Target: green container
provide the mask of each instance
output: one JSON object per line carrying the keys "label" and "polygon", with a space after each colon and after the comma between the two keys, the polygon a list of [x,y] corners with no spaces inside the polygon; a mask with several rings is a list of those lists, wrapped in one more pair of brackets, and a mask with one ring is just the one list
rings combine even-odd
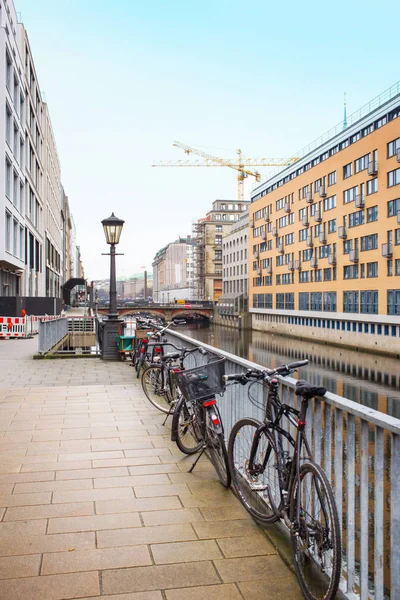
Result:
{"label": "green container", "polygon": [[134,344],[135,336],[117,336],[117,344],[120,352],[131,352],[133,349]]}

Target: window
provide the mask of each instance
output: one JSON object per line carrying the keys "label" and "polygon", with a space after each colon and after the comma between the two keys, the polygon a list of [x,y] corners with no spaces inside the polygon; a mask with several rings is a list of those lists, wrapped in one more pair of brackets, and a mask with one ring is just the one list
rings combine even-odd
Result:
{"label": "window", "polygon": [[370,195],[377,192],[378,190],[378,178],[376,178],[369,180],[367,183],[367,195]]}
{"label": "window", "polygon": [[311,248],[303,250],[302,257],[303,261],[306,262],[311,260],[313,254],[313,250],[314,249]]}
{"label": "window", "polygon": [[397,152],[400,148],[400,138],[396,138],[398,139],[394,140],[387,145],[388,149],[388,154],[387,152],[388,158],[389,158],[396,155]]}
{"label": "window", "polygon": [[371,222],[379,220],[378,219],[378,206],[374,206],[367,209],[367,222]]}
{"label": "window", "polygon": [[284,309],[284,294],[282,293],[278,293],[280,294],[276,294],[276,309]]}
{"label": "window", "polygon": [[11,214],[6,211],[5,216],[6,217],[5,222],[5,250],[9,252],[11,252]]}
{"label": "window", "polygon": [[343,167],[343,179],[345,179],[351,176],[352,176],[352,163],[349,163]]}
{"label": "window", "polygon": [[284,198],[282,198],[276,201],[276,210],[278,211],[284,208],[285,201]]}
{"label": "window", "polygon": [[378,277],[378,262],[370,262],[372,263],[367,263],[367,278],[371,278]]}
{"label": "window", "polygon": [[336,171],[335,171],[328,174],[328,186],[330,186],[336,184]]}
{"label": "window", "polygon": [[400,274],[400,259],[396,259],[395,262],[395,270],[394,274],[397,276],[399,276]]}
{"label": "window", "polygon": [[288,310],[294,310],[294,293],[286,293],[285,296],[285,309]]}
{"label": "window", "polygon": [[396,229],[395,232],[395,245],[400,245],[400,229]]}
{"label": "window", "polygon": [[[319,247],[319,258],[327,258],[331,251],[331,245],[325,245]],[[317,252],[317,249],[316,250]]]}
{"label": "window", "polygon": [[369,314],[378,314],[378,291],[360,291],[360,313]]}
{"label": "window", "polygon": [[6,106],[6,140],[9,146],[11,147],[11,131],[12,115],[11,110],[8,105],[7,103]]}
{"label": "window", "polygon": [[315,193],[317,193],[322,185],[322,178],[319,179],[314,182],[314,187]]}
{"label": "window", "polygon": [[322,292],[311,292],[311,310],[321,311],[322,309]]}
{"label": "window", "polygon": [[285,244],[288,245],[294,244],[294,233],[290,233],[285,235]]}
{"label": "window", "polygon": [[11,90],[11,84],[12,66],[12,61],[9,55],[8,50],[6,53],[6,85],[9,91]]}
{"label": "window", "polygon": [[400,315],[400,290],[388,290],[387,295],[387,313],[391,315]]}
{"label": "window", "polygon": [[343,253],[348,255],[352,248],[352,240],[345,240],[343,244]]}
{"label": "window", "polygon": [[334,195],[330,197],[324,199],[324,211],[327,211],[332,209],[336,207],[336,195]]}
{"label": "window", "polygon": [[358,265],[346,265],[348,266],[344,266],[344,279],[348,280],[349,279],[354,279],[358,278]]}
{"label": "window", "polygon": [[[285,284],[291,284],[293,283],[292,274],[290,273],[286,273],[282,275],[282,283]],[[400,261],[399,262],[400,264]]]}
{"label": "window", "polygon": [[222,231],[222,225],[216,225],[215,230],[218,233],[222,233],[223,229]]}
{"label": "window", "polygon": [[349,215],[349,228],[358,226],[364,224],[364,211],[360,210]]}
{"label": "window", "polygon": [[11,185],[12,167],[10,161],[6,158],[5,164],[6,168],[5,192],[6,196],[11,200]]}
{"label": "window", "polygon": [[356,160],[355,163],[355,173],[358,173],[368,168],[369,158],[369,154],[367,154],[362,157]]}
{"label": "window", "polygon": [[398,211],[400,211],[400,198],[393,200],[388,202],[388,217],[396,216]]}
{"label": "window", "polygon": [[328,233],[332,233],[336,232],[336,219],[335,219],[328,221]]}
{"label": "window", "polygon": [[[303,241],[307,240],[308,234],[308,229],[306,228],[299,230],[299,241]],[[400,201],[399,203],[399,209],[400,207]]]}
{"label": "window", "polygon": [[309,281],[309,272],[307,271],[301,271],[299,275],[299,282],[302,283],[308,283]]}
{"label": "window", "polygon": [[378,234],[371,234],[373,235],[365,236],[361,237],[361,251],[365,251],[377,249],[378,247]]}
{"label": "window", "polygon": [[336,312],[337,308],[337,302],[336,298],[337,298],[336,292],[324,292],[324,311],[335,312]]}
{"label": "window", "polygon": [[317,282],[321,282],[322,280],[322,271],[321,269],[318,269],[314,270],[314,281]]}
{"label": "window", "polygon": [[326,268],[323,270],[324,280],[325,281],[331,281],[332,279],[332,269],[330,268]]}
{"label": "window", "polygon": [[388,173],[388,187],[392,187],[396,185],[400,184],[400,168],[397,169],[392,171]]}
{"label": "window", "polygon": [[215,245],[222,245],[222,235],[216,235],[215,238]]}
{"label": "window", "polygon": [[347,291],[343,293],[343,311],[349,313],[359,313],[359,291]]}
{"label": "window", "polygon": [[309,310],[309,293],[307,292],[300,292],[299,295],[299,310]]}
{"label": "window", "polygon": [[344,191],[344,204],[354,201],[357,194],[357,186],[355,186]]}
{"label": "window", "polygon": [[214,256],[215,260],[220,261],[222,260],[222,250],[215,250],[215,254]]}

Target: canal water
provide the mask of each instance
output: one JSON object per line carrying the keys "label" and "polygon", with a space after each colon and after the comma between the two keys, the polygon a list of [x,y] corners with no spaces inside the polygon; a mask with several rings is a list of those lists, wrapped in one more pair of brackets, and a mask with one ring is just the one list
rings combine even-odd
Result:
{"label": "canal water", "polygon": [[188,324],[178,327],[178,331],[220,349],[255,362],[266,367],[274,367],[292,360],[309,359],[309,366],[302,369],[302,376],[315,385],[323,385],[329,391],[400,419],[400,360],[394,358],[341,348],[254,331],[243,331],[218,325]]}

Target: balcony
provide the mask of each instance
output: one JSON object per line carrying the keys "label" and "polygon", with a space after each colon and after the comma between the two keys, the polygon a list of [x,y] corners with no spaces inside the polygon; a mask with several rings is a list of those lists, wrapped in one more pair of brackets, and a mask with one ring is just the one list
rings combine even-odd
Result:
{"label": "balcony", "polygon": [[378,165],[377,161],[373,160],[368,163],[368,175],[373,176],[377,175],[378,171]]}
{"label": "balcony", "polygon": [[270,215],[267,213],[266,215],[265,213],[264,220],[266,223],[270,223]]}
{"label": "balcony", "polygon": [[326,191],[326,187],[325,185],[321,185],[319,189],[319,195],[321,198],[325,198],[327,194]]}
{"label": "balcony", "polygon": [[284,246],[282,243],[278,245],[277,248],[278,252],[281,254],[285,253],[284,252]]}
{"label": "balcony", "polygon": [[259,251],[258,249],[254,251],[253,255],[254,259],[258,259],[259,257]]}
{"label": "balcony", "polygon": [[272,230],[272,235],[275,237],[279,236],[278,235],[278,229],[277,227],[273,227]]}
{"label": "balcony", "polygon": [[336,264],[336,254],[331,252],[331,253],[328,254],[328,263],[333,266],[337,265]]}
{"label": "balcony", "polygon": [[295,270],[301,271],[302,267],[301,262],[300,260],[295,260],[294,262],[294,266]]}
{"label": "balcony", "polygon": [[321,244],[325,244],[327,243],[327,239],[326,234],[324,231],[319,234],[319,240]]}
{"label": "balcony", "polygon": [[388,259],[392,258],[393,252],[392,244],[387,243],[383,243],[385,244],[382,244],[382,255],[383,257]]}
{"label": "balcony", "polygon": [[308,215],[304,215],[302,219],[302,223],[304,227],[308,227],[310,223],[309,224],[309,219]]}
{"label": "balcony", "polygon": [[272,266],[268,266],[267,265],[266,270],[267,275],[272,275]]}
{"label": "balcony", "polygon": [[317,257],[312,257],[310,261],[310,264],[311,268],[317,268],[318,266],[318,261]]}
{"label": "balcony", "polygon": [[354,250],[350,250],[349,255],[349,260],[354,263],[357,263],[359,259],[358,256],[358,250],[352,249]]}
{"label": "balcony", "polygon": [[347,227],[343,226],[340,226],[338,229],[338,235],[339,239],[347,239]]}
{"label": "balcony", "polygon": [[360,194],[357,194],[355,198],[355,207],[361,209],[365,207],[365,199],[364,195]]}
{"label": "balcony", "polygon": [[289,214],[291,211],[290,203],[285,203],[284,207],[284,211]]}
{"label": "balcony", "polygon": [[316,210],[314,214],[314,218],[317,223],[318,223],[322,222],[322,215],[320,211],[318,210]]}
{"label": "balcony", "polygon": [[313,201],[313,197],[311,192],[307,192],[305,196],[306,202],[311,204]]}
{"label": "balcony", "polygon": [[306,245],[311,248],[313,247],[313,240],[312,236],[308,236],[306,241]]}
{"label": "balcony", "polygon": [[290,271],[294,271],[295,267],[294,261],[289,261],[288,266],[288,270]]}

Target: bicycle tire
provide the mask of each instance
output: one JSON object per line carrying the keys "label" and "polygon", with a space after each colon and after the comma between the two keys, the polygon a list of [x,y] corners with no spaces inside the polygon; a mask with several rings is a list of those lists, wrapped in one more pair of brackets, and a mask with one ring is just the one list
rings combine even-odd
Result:
{"label": "bicycle tire", "polygon": [[164,388],[163,381],[163,376],[161,367],[151,365],[144,370],[142,374],[141,382],[144,393],[152,405],[163,413],[169,413],[171,409],[171,402],[167,392]]}
{"label": "bicycle tire", "polygon": [[177,446],[182,453],[189,455],[197,453],[202,448],[204,444],[203,438],[200,427],[198,422],[198,418],[194,410],[191,411],[188,407],[186,400],[182,397],[179,401],[174,412],[172,424],[172,434],[173,438],[176,442]]}
{"label": "bicycle tire", "polygon": [[281,502],[281,496],[277,466],[277,455],[272,436],[264,432],[260,436],[257,454],[254,461],[262,465],[267,455],[267,461],[265,470],[257,476],[251,476],[247,469],[255,432],[262,425],[261,421],[251,418],[244,418],[236,423],[231,432],[228,445],[228,452],[229,466],[232,477],[232,483],[235,491],[240,501],[253,518],[261,523],[269,524],[278,521],[277,510]]}
{"label": "bicycle tire", "polygon": [[[339,584],[341,571],[341,543],[339,519],[332,489],[324,472],[320,466],[313,462],[307,462],[300,467],[300,522],[295,530],[291,530],[291,540],[294,556],[294,568],[304,597],[308,600],[330,600],[335,599]],[[297,522],[297,497],[299,484],[296,478],[290,501],[290,519],[292,523]],[[311,474],[311,482],[307,476]],[[326,523],[328,516],[330,523]]]}
{"label": "bicycle tire", "polygon": [[205,414],[206,426],[205,428],[206,432],[206,441],[207,449],[206,451],[216,471],[221,483],[224,487],[229,488],[231,484],[231,475],[229,467],[227,451],[223,433],[217,433],[212,422],[211,417],[207,410]]}

